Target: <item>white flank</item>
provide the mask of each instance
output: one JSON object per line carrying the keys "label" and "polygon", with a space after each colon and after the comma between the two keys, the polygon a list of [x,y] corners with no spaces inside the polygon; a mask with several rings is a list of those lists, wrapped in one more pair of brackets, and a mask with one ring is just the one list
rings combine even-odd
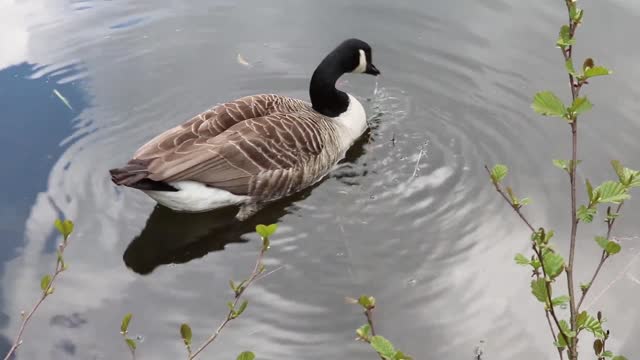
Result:
{"label": "white flank", "polygon": [[250,198],[246,196],[235,195],[227,191],[206,186],[201,183],[193,181],[180,181],[169,184],[179,190],[174,192],[164,191],[143,191],[158,203],[177,211],[188,212],[202,212],[233,205],[241,204],[247,202]]}

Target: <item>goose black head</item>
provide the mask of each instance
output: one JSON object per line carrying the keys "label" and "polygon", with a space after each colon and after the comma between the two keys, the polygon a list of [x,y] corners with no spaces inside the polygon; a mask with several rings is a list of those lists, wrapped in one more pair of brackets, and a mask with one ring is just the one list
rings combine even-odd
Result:
{"label": "goose black head", "polygon": [[380,74],[380,72],[372,62],[372,50],[369,44],[359,39],[352,38],[344,41],[333,50],[333,55],[338,59],[343,71],[346,73],[363,73],[376,76]]}

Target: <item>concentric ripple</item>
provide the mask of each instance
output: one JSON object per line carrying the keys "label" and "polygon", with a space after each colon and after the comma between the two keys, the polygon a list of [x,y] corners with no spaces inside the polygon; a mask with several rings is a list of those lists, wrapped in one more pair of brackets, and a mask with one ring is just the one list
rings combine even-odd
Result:
{"label": "concentric ripple", "polygon": [[[86,92],[86,107],[71,101],[71,131],[59,142],[63,151],[49,172],[46,191],[36,194],[24,231],[24,244],[2,272],[2,311],[10,320],[4,335],[12,336],[18,325],[20,311],[38,295],[37,282],[55,261],[52,220],[64,215],[78,224],[66,256],[71,267],[56,288],[56,294],[39,313],[40,326],[31,327],[27,336],[39,342],[21,346],[19,359],[119,359],[128,355],[118,333],[120,316],[133,312],[132,331],[145,340],[138,351],[141,359],[173,359],[185,356],[177,330],[181,322],[191,323],[197,343],[217,326],[227,308],[229,279],[241,280],[253,266],[260,243],[253,230],[257,223],[280,224],[265,262],[270,273],[248,290],[249,306],[243,317],[232,324],[209,352],[216,358],[234,358],[241,350],[252,349],[260,359],[371,359],[369,347],[353,341],[355,329],[365,321],[361,313],[344,299],[366,293],[377,296],[376,329],[418,359],[470,359],[477,345],[492,359],[537,359],[553,355],[539,306],[530,299],[527,273],[511,264],[514,252],[527,251],[527,232],[491,189],[484,166],[500,162],[510,165],[509,183],[517,193],[535,200],[527,210],[538,226],[561,228],[568,223],[564,177],[545,160],[567,156],[565,125],[532,115],[528,105],[534,91],[558,85],[562,67],[550,30],[562,20],[541,3],[488,0],[456,3],[415,1],[395,3],[381,0],[306,2],[223,1],[186,3],[148,1],[52,3],[50,12],[23,25],[32,49],[0,60],[18,58],[35,65],[30,77],[51,79]],[[373,44],[373,61],[383,74],[379,78],[345,75],[337,85],[360,99],[368,113],[370,129],[333,173],[314,187],[271,205],[246,223],[232,222],[233,210],[192,215],[178,214],[157,206],[142,193],[112,186],[107,170],[126,162],[136,148],[153,136],[220,102],[250,94],[272,92],[307,99],[308,78],[322,56],[342,38],[357,36]],[[592,121],[581,128],[586,152],[596,154],[583,164],[585,173],[602,172],[608,159],[616,157],[638,169],[634,155],[640,148],[632,134],[638,133],[636,75],[632,71],[639,52],[614,42],[613,47],[626,55],[611,60],[627,77],[592,92],[600,100]],[[632,335],[639,317],[630,300],[640,292],[634,223],[619,229],[631,251],[606,275],[594,304],[617,305],[606,317]],[[635,20],[625,8],[606,5],[620,30],[635,28]],[[606,44],[609,23],[590,18],[590,37]],[[640,351],[631,336],[622,336],[619,345],[630,359]],[[611,132],[603,114],[616,119],[620,133]],[[37,7],[39,1],[33,1],[13,12],[23,14]],[[47,131],[53,124],[43,122],[34,131]],[[588,260],[592,249],[586,248],[578,254]],[[604,5],[596,4],[586,12],[598,13]],[[567,235],[558,230],[559,247]],[[614,291],[624,292],[624,297],[608,295]]]}

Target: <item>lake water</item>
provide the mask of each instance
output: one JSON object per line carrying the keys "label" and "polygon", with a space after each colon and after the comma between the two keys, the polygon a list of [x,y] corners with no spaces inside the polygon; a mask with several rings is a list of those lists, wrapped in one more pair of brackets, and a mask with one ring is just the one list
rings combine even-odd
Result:
{"label": "lake water", "polygon": [[[253,266],[260,242],[252,230],[257,223],[279,223],[279,229],[265,260],[268,270],[278,269],[248,290],[249,307],[204,354],[205,359],[234,359],[240,351],[252,349],[260,359],[375,359],[367,344],[354,342],[354,331],[365,319],[344,297],[367,293],[377,297],[376,330],[417,359],[472,359],[478,346],[486,359],[538,359],[555,357],[542,308],[529,292],[529,272],[513,263],[514,253],[528,251],[528,232],[490,186],[482,166],[502,162],[511,166],[510,185],[534,200],[526,210],[536,225],[557,229],[557,245],[566,255],[569,214],[566,176],[551,165],[551,159],[569,157],[569,128],[559,120],[536,116],[529,107],[534,92],[550,88],[568,99],[567,83],[560,51],[553,46],[565,15],[563,1],[458,0],[454,1],[216,1],[125,0],[113,1],[9,0],[0,3],[0,165],[0,354],[6,353],[19,325],[20,311],[29,308],[39,296],[39,278],[54,267],[57,238],[51,224],[58,216],[73,219],[77,226],[66,254],[70,267],[32,321],[16,359],[127,359],[129,355],[118,331],[121,317],[132,311],[131,336],[140,336],[138,359],[181,359],[186,355],[177,330],[181,322],[190,322],[198,344],[222,321],[230,295],[227,280],[245,278]],[[106,170],[123,164],[150,137],[215,104],[249,94],[271,92],[307,99],[308,79],[321,58],[339,42],[348,37],[359,37],[373,45],[373,57],[382,77],[345,75],[338,85],[363,101],[373,130],[349,153],[346,165],[312,189],[274,204],[241,225],[229,223],[230,211],[186,216],[159,208],[141,192],[113,187]],[[595,79],[585,90],[596,107],[580,124],[580,184],[587,175],[595,184],[614,176],[608,161],[615,157],[631,168],[640,168],[639,49],[632,40],[637,28],[640,6],[633,0],[599,1],[584,1],[585,26],[579,30],[576,58],[592,57],[616,71],[612,77]],[[639,202],[630,201],[615,231],[625,250],[607,266],[586,303],[593,310],[604,309],[613,335],[608,347],[633,359],[640,357],[640,327]],[[599,222],[580,231],[576,281],[586,282],[600,255],[592,238],[604,230]],[[590,354],[590,340],[584,337],[581,353]]]}

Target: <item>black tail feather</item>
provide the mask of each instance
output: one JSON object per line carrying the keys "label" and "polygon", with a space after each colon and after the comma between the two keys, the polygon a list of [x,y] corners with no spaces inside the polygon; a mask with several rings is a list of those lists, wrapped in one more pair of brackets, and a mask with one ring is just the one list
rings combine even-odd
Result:
{"label": "black tail feather", "polygon": [[177,189],[164,182],[152,180],[147,178],[150,174],[147,168],[148,161],[139,160],[133,159],[128,164],[121,168],[110,169],[111,179],[114,184],[135,188],[142,190],[171,191],[178,191]]}

